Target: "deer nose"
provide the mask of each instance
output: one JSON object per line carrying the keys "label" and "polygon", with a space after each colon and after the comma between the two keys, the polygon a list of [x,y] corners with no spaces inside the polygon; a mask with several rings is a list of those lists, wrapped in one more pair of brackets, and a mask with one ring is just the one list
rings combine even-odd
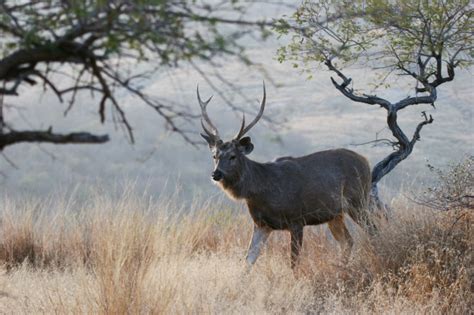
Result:
{"label": "deer nose", "polygon": [[223,177],[223,173],[221,171],[217,170],[216,170],[212,173],[212,178],[214,181],[218,181],[222,179]]}

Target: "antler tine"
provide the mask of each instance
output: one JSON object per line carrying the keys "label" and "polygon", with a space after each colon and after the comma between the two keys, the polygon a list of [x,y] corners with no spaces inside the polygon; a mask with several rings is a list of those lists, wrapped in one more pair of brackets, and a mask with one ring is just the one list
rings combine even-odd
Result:
{"label": "antler tine", "polygon": [[214,133],[214,132],[210,130],[205,126],[204,121],[201,117],[201,125],[203,129],[206,133],[209,136],[213,138],[217,138],[217,137]]}
{"label": "antler tine", "polygon": [[237,135],[233,138],[237,140],[240,139],[243,135],[243,131],[245,127],[245,114],[244,112],[241,124],[241,126],[238,133],[237,134]]}
{"label": "antler tine", "polygon": [[263,82],[263,99],[262,99],[259,112],[253,121],[247,126],[242,130],[242,127],[243,127],[245,123],[243,119],[243,124],[238,134],[238,137],[235,139],[239,139],[249,131],[260,119],[263,115],[264,109],[265,109],[266,97],[266,93],[265,82]]}
{"label": "antler tine", "polygon": [[[201,109],[202,118],[201,119],[201,124],[204,130],[207,133],[211,136],[213,136],[219,138],[218,130],[215,126],[211,121],[207,113],[206,107],[211,100],[212,96],[206,101],[202,101],[199,91],[199,85],[197,85],[197,96]],[[209,126],[212,130],[212,132],[209,131],[205,126],[203,122],[203,119]]]}

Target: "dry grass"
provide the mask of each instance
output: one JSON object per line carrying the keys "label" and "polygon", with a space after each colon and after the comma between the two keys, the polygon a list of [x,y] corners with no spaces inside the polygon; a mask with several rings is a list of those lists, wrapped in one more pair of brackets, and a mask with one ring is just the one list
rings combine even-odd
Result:
{"label": "dry grass", "polygon": [[325,227],[307,228],[299,271],[294,275],[289,267],[288,236],[285,232],[273,233],[268,247],[253,269],[247,270],[243,260],[252,225],[247,213],[236,214],[221,206],[200,203],[184,208],[169,200],[152,201],[127,192],[117,200],[99,195],[91,197],[89,203],[79,206],[72,200],[12,201],[5,198],[0,205],[0,260],[4,267],[0,275],[0,313],[96,313],[105,314],[144,313],[423,313],[472,313],[472,213],[435,212],[402,202],[393,206],[397,209],[391,222],[382,226],[378,236],[370,240],[357,231],[356,246],[348,262],[344,262],[337,244],[327,236]]}

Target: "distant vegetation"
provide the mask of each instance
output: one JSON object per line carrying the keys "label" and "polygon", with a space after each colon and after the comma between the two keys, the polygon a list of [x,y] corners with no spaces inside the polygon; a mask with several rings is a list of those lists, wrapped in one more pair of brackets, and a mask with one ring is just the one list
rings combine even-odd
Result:
{"label": "distant vegetation", "polygon": [[[36,313],[40,312],[122,314],[127,313],[334,313],[440,313],[463,314],[472,311],[471,281],[471,262],[473,214],[472,209],[460,208],[438,211],[401,200],[391,203],[395,211],[390,222],[382,224],[378,236],[368,240],[359,229],[355,249],[348,263],[344,264],[336,243],[328,239],[321,228],[309,228],[306,234],[301,263],[293,275],[288,262],[287,233],[274,233],[264,254],[252,270],[246,270],[243,259],[252,228],[250,216],[221,207],[220,203],[196,202],[188,209],[181,208],[179,201],[163,198],[155,202],[127,190],[117,199],[93,193],[88,202],[79,207],[72,198],[26,201],[2,200],[0,223],[0,261],[4,267],[0,278],[0,313]],[[439,194],[446,199],[446,191]]]}

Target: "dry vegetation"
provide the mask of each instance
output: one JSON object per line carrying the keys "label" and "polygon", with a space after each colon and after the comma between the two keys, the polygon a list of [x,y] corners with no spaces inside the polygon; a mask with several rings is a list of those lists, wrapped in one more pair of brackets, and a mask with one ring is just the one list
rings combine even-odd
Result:
{"label": "dry vegetation", "polygon": [[472,211],[462,209],[444,212],[425,208],[403,201],[393,203],[395,211],[389,224],[382,225],[378,236],[370,240],[356,229],[352,232],[358,235],[355,248],[349,260],[345,263],[336,242],[329,238],[325,227],[314,227],[306,234],[301,263],[297,273],[293,274],[289,266],[288,234],[283,232],[273,233],[268,247],[253,269],[247,270],[243,259],[251,231],[251,221],[246,212],[236,213],[220,205],[197,202],[188,207],[180,207],[174,199],[154,201],[128,191],[116,200],[96,194],[87,204],[76,205],[73,198],[26,201],[2,200],[0,222],[0,259],[3,266],[0,276],[0,313],[98,313],[102,314],[145,313],[430,313],[445,313],[460,314],[473,312]]}

